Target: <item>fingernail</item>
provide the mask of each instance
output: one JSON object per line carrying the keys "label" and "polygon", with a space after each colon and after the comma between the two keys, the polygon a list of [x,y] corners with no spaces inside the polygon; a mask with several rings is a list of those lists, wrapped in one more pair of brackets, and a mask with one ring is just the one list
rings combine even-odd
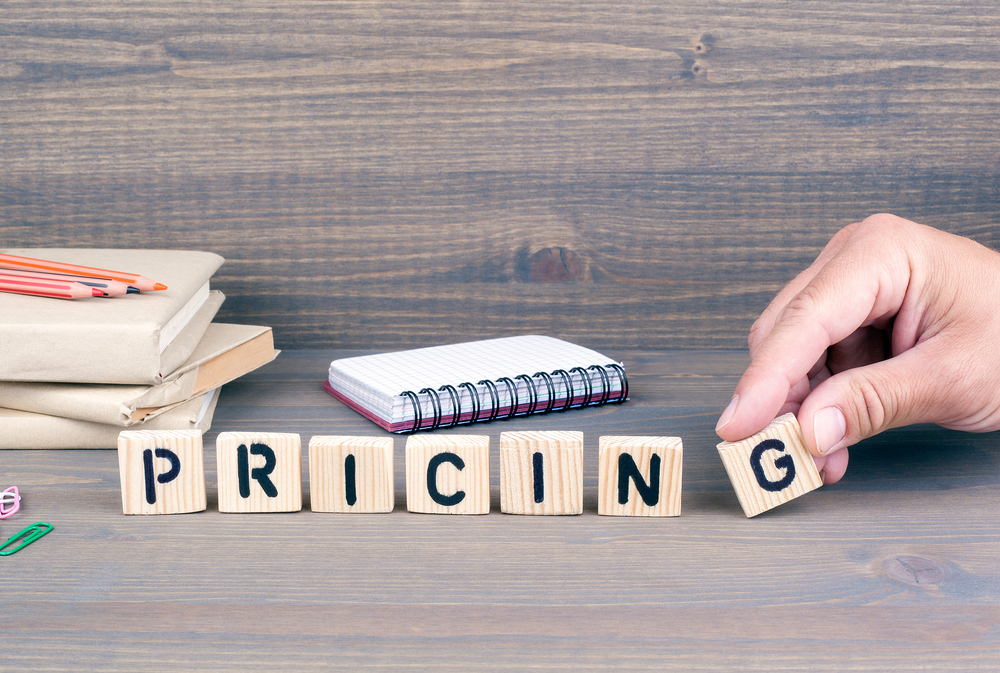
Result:
{"label": "fingernail", "polygon": [[837,407],[827,407],[816,412],[813,419],[815,442],[820,455],[827,455],[833,451],[843,439],[846,433],[846,421],[842,412]]}
{"label": "fingernail", "polygon": [[716,431],[718,431],[730,422],[735,414],[738,403],[739,396],[735,395],[722,414],[716,426]]}

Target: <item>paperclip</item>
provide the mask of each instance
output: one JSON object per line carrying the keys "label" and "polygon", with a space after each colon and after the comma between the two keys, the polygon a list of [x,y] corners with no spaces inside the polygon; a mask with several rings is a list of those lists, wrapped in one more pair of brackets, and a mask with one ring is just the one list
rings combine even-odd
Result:
{"label": "paperclip", "polygon": [[18,489],[15,485],[0,492],[0,519],[6,518],[15,513],[19,510],[20,502],[20,497]]}
{"label": "paperclip", "polygon": [[[50,532],[54,528],[51,524],[44,522],[38,522],[27,527],[10,538],[0,546],[0,556],[5,556],[13,554]],[[22,540],[20,545],[10,550],[6,549],[11,545]]]}

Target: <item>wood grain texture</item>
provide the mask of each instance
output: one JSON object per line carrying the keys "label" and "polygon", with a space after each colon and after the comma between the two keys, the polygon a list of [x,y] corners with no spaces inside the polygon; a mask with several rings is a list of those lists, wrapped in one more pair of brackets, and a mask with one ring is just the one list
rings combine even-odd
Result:
{"label": "wood grain texture", "polygon": [[[426,516],[408,513],[402,503],[406,477],[397,469],[395,511],[379,516],[340,516],[306,511],[280,516],[236,516],[218,512],[214,447],[219,432],[251,430],[391,437],[326,394],[319,386],[330,360],[360,351],[285,351],[276,361],[223,387],[212,430],[204,436],[208,510],[184,516],[123,517],[115,451],[0,451],[0,484],[20,487],[22,511],[0,523],[0,540],[34,521],[52,522],[53,532],[3,562],[3,669],[106,672],[289,669],[305,671],[406,669],[420,671],[499,670],[787,671],[846,670],[876,673],[892,670],[987,671],[1000,668],[1000,543],[995,514],[1000,504],[998,433],[968,434],[925,425],[891,430],[853,447],[845,479],[747,520],[716,450],[714,427],[748,361],[746,351],[640,351],[621,349],[606,354],[624,362],[632,385],[630,402],[475,425],[496,445],[500,431],[584,431],[584,512],[578,517],[500,516],[498,479],[491,486],[491,516]],[[598,437],[612,435],[682,436],[685,450],[682,517],[598,517]],[[469,432],[467,427],[424,434],[447,437]],[[395,460],[403,461],[403,441],[395,442]],[[493,452],[491,471],[497,476],[499,454]]]}
{"label": "wood grain texture", "polygon": [[772,420],[759,434],[737,442],[721,442],[716,446],[744,512],[750,518],[823,486],[823,481],[810,454],[803,441],[800,427],[794,414],[788,413]]}
{"label": "wood grain texture", "polygon": [[488,435],[476,435],[466,434],[449,436],[423,434],[407,436],[405,451],[406,505],[408,512],[431,514],[488,514],[490,510],[490,439]]}
{"label": "wood grain texture", "polygon": [[583,433],[579,431],[515,431],[500,433],[500,508],[503,513],[530,515],[577,515],[583,512]]}
{"label": "wood grain texture", "polygon": [[303,503],[301,440],[299,433],[257,432],[221,432],[216,439],[218,506],[220,512],[238,513],[299,512]]}
{"label": "wood grain texture", "polygon": [[[680,437],[600,436],[599,441],[598,501],[598,514],[616,516],[679,516],[681,512],[683,454],[683,441]],[[620,483],[621,467],[620,459],[623,455],[629,458],[633,473],[627,473],[628,479],[623,490]],[[640,492],[640,482],[642,487],[649,494]]]}
{"label": "wood grain texture", "polygon": [[[395,503],[394,442],[390,437],[334,436],[312,436],[308,442],[310,493],[310,509],[315,512],[348,513],[384,513],[393,511]],[[349,475],[346,462],[350,455],[351,469]]]}
{"label": "wood grain texture", "polygon": [[147,430],[121,431],[118,441],[118,459],[123,513],[128,515],[143,514],[173,514],[199,512],[207,508],[207,499],[202,430],[159,431]]}
{"label": "wood grain texture", "polygon": [[874,212],[889,211],[997,246],[1000,242],[1000,77],[1000,9],[993,3],[965,0],[938,2],[647,2],[643,0],[578,2],[292,2],[195,3],[149,0],[130,3],[127,16],[105,2],[5,2],[0,17],[0,246],[60,245],[201,248],[228,258],[215,283],[228,296],[221,319],[274,326],[276,347],[407,347],[532,332],[546,333],[599,348],[736,348],[768,299],[813,258],[836,229]]}

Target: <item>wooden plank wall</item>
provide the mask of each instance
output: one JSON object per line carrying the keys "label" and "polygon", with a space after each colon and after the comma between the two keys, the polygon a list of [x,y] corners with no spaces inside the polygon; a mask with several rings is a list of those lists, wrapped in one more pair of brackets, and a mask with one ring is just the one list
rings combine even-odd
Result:
{"label": "wooden plank wall", "polygon": [[273,325],[279,347],[401,347],[530,332],[548,333],[599,348],[741,348],[753,318],[778,288],[811,260],[834,231],[873,212],[889,211],[996,245],[1000,242],[1000,12],[996,3],[974,0],[863,2],[615,0],[467,2],[432,0],[330,2],[39,2],[6,0],[0,6],[0,247],[41,245],[194,248],[216,251],[228,259],[214,284],[228,295],[221,319]]}

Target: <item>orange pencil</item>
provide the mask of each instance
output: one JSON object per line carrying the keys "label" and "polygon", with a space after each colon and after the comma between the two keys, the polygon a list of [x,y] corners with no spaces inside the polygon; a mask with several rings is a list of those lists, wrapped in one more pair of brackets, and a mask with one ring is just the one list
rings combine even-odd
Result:
{"label": "orange pencil", "polygon": [[103,278],[96,278],[64,274],[44,273],[25,270],[4,269],[0,268],[0,275],[21,277],[29,279],[62,281],[67,282],[72,281],[92,287],[99,288],[105,297],[115,297],[130,293],[138,293],[139,289],[122,282]]}
{"label": "orange pencil", "polygon": [[46,272],[85,276],[99,278],[106,278],[128,284],[137,288],[142,292],[168,289],[165,285],[153,281],[140,275],[129,273],[30,258],[0,253],[0,268],[40,271]]}
{"label": "orange pencil", "polygon": [[0,274],[0,291],[6,292],[65,299],[74,299],[86,297],[99,296],[103,294],[101,289],[92,287],[73,281],[62,281],[31,279],[15,276],[8,276]]}

